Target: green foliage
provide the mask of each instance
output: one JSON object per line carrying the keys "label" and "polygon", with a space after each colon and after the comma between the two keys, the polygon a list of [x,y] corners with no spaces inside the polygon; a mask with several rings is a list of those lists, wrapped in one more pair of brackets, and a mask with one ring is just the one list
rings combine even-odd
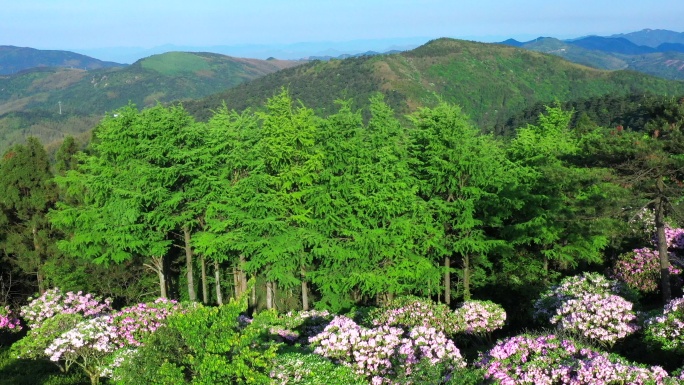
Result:
{"label": "green foliage", "polygon": [[0,219],[0,224],[3,235],[0,239],[0,246],[14,268],[27,275],[35,275],[38,288],[43,291],[45,274],[43,268],[46,260],[58,255],[51,238],[55,235],[47,220],[47,213],[54,205],[57,199],[57,191],[53,182],[48,158],[44,148],[36,138],[30,138],[26,145],[18,145],[7,151],[0,161],[0,214],[5,220]]}
{"label": "green foliage", "polygon": [[185,383],[200,384],[270,384],[269,375],[278,346],[267,341],[267,330],[265,326],[274,320],[274,313],[266,312],[260,314],[246,327],[242,328],[238,322],[238,317],[246,308],[245,304],[232,302],[228,304],[214,308],[199,306],[185,313],[168,318],[166,326],[159,329],[144,341],[144,346],[140,348],[130,360],[126,360],[115,373],[116,383],[125,384],[141,382],[151,384],[181,384]]}
{"label": "green foliage", "polygon": [[[476,276],[483,266],[488,266],[487,256],[494,248],[502,246],[501,240],[488,236],[487,229],[499,227],[511,213],[511,206],[516,205],[511,189],[517,184],[517,170],[506,158],[502,148],[493,138],[479,134],[478,130],[469,123],[467,118],[458,107],[442,103],[433,109],[423,108],[411,117],[415,127],[413,133],[415,145],[413,156],[416,160],[416,174],[420,182],[420,194],[426,202],[436,231],[430,238],[427,248],[437,260],[454,257],[460,259],[464,298],[469,301],[471,283]],[[481,284],[482,280],[473,283]]]}
{"label": "green foliage", "polygon": [[350,367],[333,363],[328,359],[316,354],[311,354],[296,352],[290,352],[277,355],[274,365],[275,369],[271,373],[271,377],[279,384],[306,385],[317,385],[325,383],[331,385],[366,384],[367,382],[364,377],[355,374]]}
{"label": "green foliage", "polygon": [[570,161],[580,150],[580,142],[576,134],[567,128],[572,114],[557,107],[547,107],[547,112],[539,116],[539,123],[518,130],[518,135],[511,143],[509,150],[510,158],[527,171],[523,192],[525,204],[514,216],[515,220],[509,230],[515,242],[522,245],[527,245],[541,254],[546,275],[550,271],[549,262],[561,269],[575,267],[582,262],[598,263],[602,261],[602,250],[607,246],[616,213],[620,210],[619,194],[625,191],[611,182],[609,169],[579,167]]}
{"label": "green foliage", "polygon": [[455,369],[448,364],[442,363],[432,364],[429,360],[423,359],[413,367],[411,373],[402,372],[397,378],[393,380],[393,384],[402,385],[420,384],[437,385],[476,385],[484,383],[484,370],[482,369],[469,367],[465,368],[457,368]]}

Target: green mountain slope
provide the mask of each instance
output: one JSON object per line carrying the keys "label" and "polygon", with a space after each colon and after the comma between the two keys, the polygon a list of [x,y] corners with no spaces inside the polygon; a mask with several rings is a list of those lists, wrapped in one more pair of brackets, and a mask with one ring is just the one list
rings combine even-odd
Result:
{"label": "green mountain slope", "polygon": [[69,51],[51,50],[40,50],[31,48],[10,46],[0,46],[0,75],[5,75],[18,73],[25,70],[38,67],[55,67],[76,68],[86,70],[114,67],[123,67],[124,65],[118,63],[103,61]]}
{"label": "green mountain slope", "polygon": [[440,97],[447,101],[459,104],[483,129],[490,129],[503,123],[512,112],[521,110],[538,102],[563,101],[610,94],[621,95],[631,93],[684,94],[684,83],[662,79],[629,71],[603,71],[568,62],[558,57],[507,46],[446,39],[438,39],[416,49],[399,54],[375,56],[328,62],[317,62],[271,74],[205,99],[186,103],[185,107],[199,119],[207,118],[211,111],[225,102],[229,108],[240,110],[250,106],[259,105],[282,87],[288,87],[293,96],[303,101],[305,105],[324,113],[335,110],[334,99],[339,98],[351,98],[359,106],[366,103],[370,94],[380,92],[385,94],[390,104],[400,113],[407,113],[421,106],[434,105]]}
{"label": "green mountain slope", "polygon": [[[145,58],[127,67],[102,69],[89,71],[66,68],[39,68],[8,76],[0,76],[0,150],[32,134],[47,142],[66,133],[77,134],[93,127],[85,124],[104,114],[132,102],[140,107],[151,106],[158,102],[164,103],[203,97],[279,70],[301,64],[297,61],[263,60],[235,58],[211,53],[195,53],[172,52]],[[83,124],[76,124],[79,118],[83,119]]]}

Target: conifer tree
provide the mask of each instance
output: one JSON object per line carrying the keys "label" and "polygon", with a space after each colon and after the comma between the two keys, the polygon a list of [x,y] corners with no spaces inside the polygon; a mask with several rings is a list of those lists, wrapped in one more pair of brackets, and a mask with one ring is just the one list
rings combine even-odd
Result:
{"label": "conifer tree", "polygon": [[474,276],[489,264],[488,255],[503,240],[493,238],[491,229],[498,227],[511,215],[511,210],[515,202],[512,192],[517,183],[517,171],[513,164],[507,160],[501,146],[490,136],[481,135],[457,106],[442,103],[434,108],[423,108],[410,117],[416,127],[412,132],[414,139],[413,156],[416,160],[415,171],[420,183],[420,195],[425,201],[436,230],[429,242],[430,254],[437,260],[444,260],[444,300],[449,305],[451,297],[451,258],[458,258],[464,300],[469,300]]}
{"label": "conifer tree", "polygon": [[0,238],[0,246],[5,256],[9,258],[12,264],[25,274],[35,275],[37,287],[41,293],[45,290],[43,265],[47,259],[56,254],[54,234],[47,220],[47,213],[54,205],[57,199],[57,191],[53,182],[48,157],[42,144],[36,138],[30,137],[25,145],[16,145],[5,153],[0,163],[0,210],[4,213],[3,229],[4,237]]}

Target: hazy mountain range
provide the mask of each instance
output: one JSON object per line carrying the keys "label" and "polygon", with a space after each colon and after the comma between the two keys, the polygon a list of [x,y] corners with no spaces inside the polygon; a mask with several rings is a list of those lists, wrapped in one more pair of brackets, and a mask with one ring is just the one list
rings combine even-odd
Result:
{"label": "hazy mountain range", "polygon": [[355,55],[370,51],[381,52],[410,50],[428,41],[429,37],[413,37],[410,38],[376,39],[358,40],[339,42],[328,41],[316,42],[305,42],[289,44],[248,44],[201,46],[193,46],[165,45],[151,48],[129,47],[119,47],[88,49],[74,49],[73,51],[90,56],[122,63],[132,63],[144,57],[171,51],[198,52],[211,52],[236,57],[244,57],[266,59],[271,57],[280,59],[293,60],[307,59],[311,57],[338,57],[342,55]]}
{"label": "hazy mountain range", "polygon": [[684,33],[662,30],[654,30],[646,29],[641,31],[605,37],[591,36],[567,40],[561,40],[550,37],[542,37],[526,42],[521,42],[511,39],[501,42],[503,44],[556,55],[573,62],[596,68],[610,70],[632,70],[670,79],[679,80],[684,80]]}

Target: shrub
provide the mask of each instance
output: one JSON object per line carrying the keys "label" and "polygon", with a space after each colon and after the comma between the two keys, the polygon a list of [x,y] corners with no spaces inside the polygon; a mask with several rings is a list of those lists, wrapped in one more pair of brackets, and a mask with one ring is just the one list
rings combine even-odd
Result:
{"label": "shrub", "polygon": [[545,293],[535,304],[535,317],[540,318],[545,318],[560,329],[568,331],[610,347],[618,340],[638,330],[636,323],[636,315],[632,309],[632,303],[615,294],[619,289],[617,282],[609,280],[599,274],[591,273],[586,273],[581,276],[569,277],[565,279]]}
{"label": "shrub", "polygon": [[34,299],[30,298],[28,305],[21,307],[20,315],[26,322],[29,327],[33,329],[41,327],[42,322],[58,314],[80,314],[86,317],[92,317],[112,311],[110,298],[104,300],[89,293],[84,295],[81,291],[75,293],[71,292],[63,293],[57,287],[46,291],[40,296]]}
{"label": "shrub", "polygon": [[117,338],[116,330],[105,316],[83,320],[74,327],[53,340],[45,350],[45,354],[54,362],[63,362],[67,372],[71,365],[77,364],[89,377],[93,385],[98,384],[107,358],[118,348],[115,342]]}
{"label": "shrub", "polygon": [[646,341],[653,345],[658,346],[665,350],[684,354],[684,335],[681,333],[684,329],[684,298],[677,298],[672,300],[665,306],[661,315],[648,319],[645,323],[645,335]]}
{"label": "shrub", "polygon": [[11,332],[19,332],[22,328],[20,324],[20,320],[16,317],[11,309],[7,306],[3,308],[0,306],[0,330],[3,329],[8,330]]}
{"label": "shrub", "polygon": [[[388,383],[398,376],[409,376],[416,365],[422,362],[432,365],[442,365],[450,371],[459,368],[465,367],[465,362],[453,342],[440,331],[428,326],[419,326],[411,328],[407,331],[401,328],[384,325],[369,329],[358,325],[348,317],[338,316],[333,319],[324,331],[309,340],[315,348],[314,353],[327,357],[338,363],[352,367],[356,373],[368,379],[374,384]],[[442,373],[443,377],[448,373]]]}
{"label": "shrub", "polygon": [[463,303],[455,312],[456,323],[459,330],[466,334],[484,335],[488,335],[494,331],[503,327],[506,320],[506,312],[501,306],[490,301],[471,300]]}
{"label": "shrub", "polygon": [[463,328],[458,325],[453,313],[446,305],[436,303],[428,299],[410,296],[400,297],[388,303],[385,307],[372,311],[369,315],[371,322],[374,326],[379,326],[383,325],[409,328],[419,326],[429,326],[449,335],[459,332]]}
{"label": "shrub", "polygon": [[124,308],[109,317],[110,323],[115,327],[117,336],[116,342],[119,347],[136,347],[141,346],[143,337],[157,330],[169,316],[180,311],[181,307],[177,301],[160,298],[151,303],[142,303]]}
{"label": "shrub", "polygon": [[670,377],[666,371],[658,366],[648,367],[627,362],[624,358],[595,350],[577,343],[570,339],[563,339],[553,335],[532,336],[524,335],[505,339],[497,344],[480,358],[476,365],[485,370],[485,378],[493,382],[512,385],[523,384],[571,384],[575,385],[588,384],[675,384],[676,380]]}
{"label": "shrub", "polygon": [[[660,269],[659,252],[650,248],[640,248],[619,256],[613,268],[613,276],[617,279],[626,284],[631,289],[647,293],[655,292],[659,289],[660,277]],[[681,270],[670,264],[669,270],[671,275],[681,274]]]}
{"label": "shrub", "polygon": [[119,368],[115,368],[112,377],[115,383],[124,384],[136,383],[175,384],[189,383],[206,385],[222,383],[241,384],[267,384],[270,380],[269,376],[278,345],[268,342],[268,326],[276,319],[272,312],[262,312],[245,326],[241,326],[238,317],[246,308],[244,301],[231,303],[218,307],[207,307],[199,306],[186,312],[170,316],[164,325],[146,338],[131,359],[125,360]]}
{"label": "shrub", "polygon": [[363,377],[357,374],[348,366],[335,364],[329,360],[317,354],[307,354],[295,352],[282,354],[277,356],[274,364],[274,368],[269,375],[275,383],[283,385],[317,385],[321,384],[334,385],[362,384],[367,383]]}

